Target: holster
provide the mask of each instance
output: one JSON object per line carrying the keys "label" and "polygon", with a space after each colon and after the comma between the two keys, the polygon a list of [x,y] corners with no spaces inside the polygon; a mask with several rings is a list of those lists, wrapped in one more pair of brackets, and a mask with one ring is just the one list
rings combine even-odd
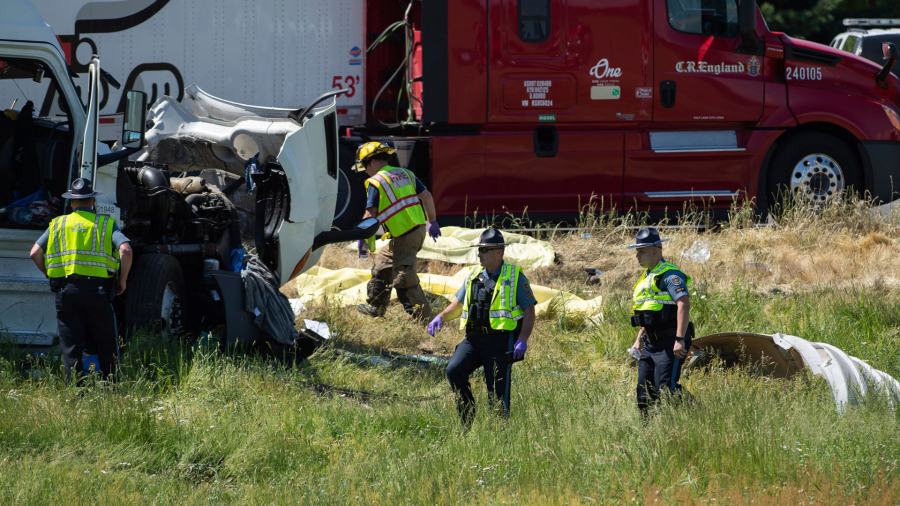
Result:
{"label": "holster", "polygon": [[49,283],[50,289],[52,293],[58,293],[61,287],[63,278],[49,278]]}
{"label": "holster", "polygon": [[[674,325],[665,329],[648,330],[645,326],[645,331],[644,335],[646,339],[650,344],[654,344],[662,340],[675,336],[677,332],[677,327]],[[689,322],[686,334],[684,337],[686,342],[692,341],[695,335],[694,326],[692,322]]]}
{"label": "holster", "polygon": [[636,311],[631,317],[631,323],[633,327],[643,327],[647,330],[661,330],[670,327],[675,327],[677,320],[677,308],[673,305],[664,305],[662,309],[658,311]]}

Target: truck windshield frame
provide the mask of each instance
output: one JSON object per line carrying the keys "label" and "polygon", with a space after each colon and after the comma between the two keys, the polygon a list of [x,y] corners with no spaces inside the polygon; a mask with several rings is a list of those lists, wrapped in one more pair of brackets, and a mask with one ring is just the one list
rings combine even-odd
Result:
{"label": "truck windshield frame", "polygon": [[[738,6],[736,0],[666,0],[667,16],[670,27],[678,32],[687,34],[725,38],[740,38],[740,27],[738,15]],[[724,27],[724,28],[712,29],[716,27]]]}
{"label": "truck windshield frame", "polygon": [[539,43],[547,41],[550,37],[551,19],[551,0],[517,0],[518,32],[519,38],[526,43]]}

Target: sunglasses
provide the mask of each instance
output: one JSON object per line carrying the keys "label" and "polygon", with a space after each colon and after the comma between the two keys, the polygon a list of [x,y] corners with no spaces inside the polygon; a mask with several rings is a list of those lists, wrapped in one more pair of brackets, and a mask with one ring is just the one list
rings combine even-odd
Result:
{"label": "sunglasses", "polygon": [[486,253],[490,251],[502,249],[503,248],[497,247],[478,247],[478,252],[483,254]]}

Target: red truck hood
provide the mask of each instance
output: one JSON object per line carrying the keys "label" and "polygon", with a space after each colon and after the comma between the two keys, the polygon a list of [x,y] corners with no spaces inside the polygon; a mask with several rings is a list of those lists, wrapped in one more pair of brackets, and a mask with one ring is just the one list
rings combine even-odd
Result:
{"label": "red truck hood", "polygon": [[828,65],[827,60],[841,58],[834,67],[840,71],[842,84],[870,92],[874,95],[872,99],[877,101],[882,100],[895,105],[900,104],[900,80],[893,74],[889,76],[890,84],[888,91],[878,86],[875,77],[877,73],[881,70],[882,66],[859,56],[821,44],[809,41],[793,38],[784,34],[779,34],[785,45],[785,59],[801,61],[815,66],[818,59],[820,65]]}

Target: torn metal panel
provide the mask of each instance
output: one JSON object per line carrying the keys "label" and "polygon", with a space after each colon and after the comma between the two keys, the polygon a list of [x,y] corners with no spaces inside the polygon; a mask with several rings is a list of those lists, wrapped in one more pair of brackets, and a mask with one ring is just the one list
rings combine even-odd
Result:
{"label": "torn metal panel", "polygon": [[301,126],[287,117],[290,110],[260,107],[232,102],[212,96],[202,91],[195,83],[186,88],[184,102],[180,103],[171,97],[163,96],[151,108],[147,118],[153,125],[147,132],[145,148],[136,155],[137,160],[167,164],[171,170],[187,171],[216,168],[244,176],[244,163],[255,155],[261,160],[277,156],[281,150],[287,136],[299,130]]}
{"label": "torn metal panel", "polygon": [[900,401],[900,381],[829,344],[809,341],[799,337],[778,333],[772,335],[737,332],[716,334],[695,339],[692,343],[691,352],[686,368],[697,366],[706,354],[701,352],[713,353],[722,359],[727,366],[756,367],[764,375],[779,378],[789,378],[807,368],[812,374],[822,376],[828,384],[839,412],[847,405],[856,405],[868,395],[875,393],[886,395],[891,407]]}

